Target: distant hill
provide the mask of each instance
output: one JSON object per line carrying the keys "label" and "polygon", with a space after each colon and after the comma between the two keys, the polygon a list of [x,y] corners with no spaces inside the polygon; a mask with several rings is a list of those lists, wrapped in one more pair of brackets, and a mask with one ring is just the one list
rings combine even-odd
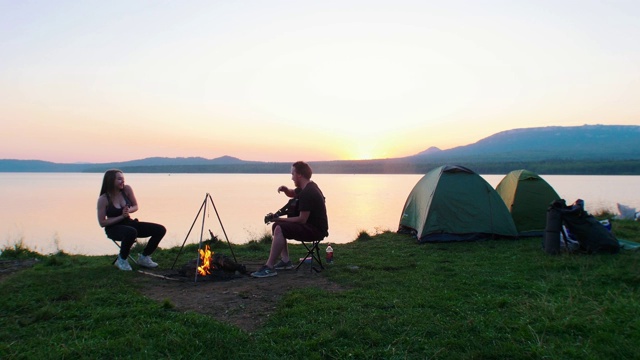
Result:
{"label": "distant hill", "polygon": [[127,166],[152,166],[173,165],[177,164],[184,165],[197,165],[220,164],[237,164],[246,162],[235,157],[227,156],[223,156],[215,159],[206,159],[201,157],[173,158],[155,157],[118,163]]}
{"label": "distant hill", "polygon": [[249,164],[253,163],[229,156],[224,156],[213,159],[207,159],[200,157],[182,157],[174,158],[154,157],[130,161],[106,163],[64,164],[49,162],[38,160],[24,160],[0,159],[0,172],[103,172],[111,168],[131,169],[132,168],[158,167],[177,166],[224,166],[244,164]]}
{"label": "distant hill", "polygon": [[619,160],[640,159],[640,126],[588,125],[576,127],[561,127],[557,126],[508,130],[490,136],[472,144],[441,151],[430,148],[412,157],[421,159],[466,160],[493,160],[497,161],[510,160],[528,160],[537,161],[555,159],[590,160],[601,159],[614,159]]}
{"label": "distant hill", "polygon": [[178,166],[195,166],[224,165],[226,166],[231,165],[246,164],[250,163],[231,156],[224,156],[214,159],[207,159],[200,157],[180,157],[176,158],[154,157],[142,159],[123,162],[85,165],[85,172],[101,172],[111,168],[132,168],[155,167]]}
{"label": "distant hill", "polygon": [[4,159],[0,159],[0,172],[81,172],[89,166],[92,166],[89,164],[63,164],[37,160],[24,160]]}
{"label": "distant hill", "polygon": [[[640,174],[640,126],[594,125],[562,127],[557,126],[508,130],[495,134],[471,144],[444,150],[432,146],[415,155],[400,158],[348,161],[328,161],[310,162],[315,173],[423,173],[443,164],[457,164],[466,166],[481,174],[504,173],[516,169],[524,168],[542,174]],[[36,160],[0,160],[0,172],[103,172],[110,168],[119,168],[126,172],[161,173],[288,173],[291,163],[246,161],[230,156],[224,156],[213,159],[206,159],[201,157],[173,158],[156,157],[122,162],[91,164],[62,164]]]}

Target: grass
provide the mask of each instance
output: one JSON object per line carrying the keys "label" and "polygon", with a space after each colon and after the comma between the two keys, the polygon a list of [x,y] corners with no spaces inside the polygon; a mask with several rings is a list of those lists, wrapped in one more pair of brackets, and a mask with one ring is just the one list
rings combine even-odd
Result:
{"label": "grass", "polygon": [[[292,292],[282,299],[277,310],[259,331],[248,333],[199,314],[176,312],[169,301],[155,302],[140,295],[132,284],[136,274],[114,271],[109,264],[111,257],[71,256],[61,253],[44,257],[19,246],[4,250],[0,259],[39,257],[37,265],[9,276],[0,283],[0,359],[126,358],[157,359],[227,358],[232,359],[540,359],[640,359],[640,265],[640,252],[624,251],[616,255],[590,255],[568,254],[549,256],[542,251],[540,238],[462,243],[416,245],[410,237],[382,231],[372,236],[360,231],[356,241],[346,244],[334,244],[334,264],[321,274],[346,287],[346,291],[332,292],[312,288]],[[269,238],[233,248],[238,259],[264,259],[268,252]],[[629,221],[613,221],[615,236],[640,243],[640,223]],[[171,264],[179,250],[159,249],[153,258]],[[214,242],[212,248],[225,249],[226,243]]]}

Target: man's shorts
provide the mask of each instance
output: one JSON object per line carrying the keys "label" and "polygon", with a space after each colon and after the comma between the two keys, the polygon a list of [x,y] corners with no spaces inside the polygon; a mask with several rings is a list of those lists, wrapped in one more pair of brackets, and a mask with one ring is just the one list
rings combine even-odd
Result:
{"label": "man's shorts", "polygon": [[322,240],[325,236],[324,234],[312,225],[308,224],[281,222],[279,223],[274,223],[272,226],[272,230],[274,230],[276,226],[280,226],[284,236],[287,239],[292,239],[301,241],[305,241]]}

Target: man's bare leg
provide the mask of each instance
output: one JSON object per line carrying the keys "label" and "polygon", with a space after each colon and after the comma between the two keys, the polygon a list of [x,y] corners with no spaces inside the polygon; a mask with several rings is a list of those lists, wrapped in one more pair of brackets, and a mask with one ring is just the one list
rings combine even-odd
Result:
{"label": "man's bare leg", "polygon": [[269,258],[266,264],[268,267],[273,268],[275,265],[279,256],[283,262],[288,262],[289,260],[288,245],[280,227],[281,226],[275,226],[273,234],[273,241],[271,246]]}

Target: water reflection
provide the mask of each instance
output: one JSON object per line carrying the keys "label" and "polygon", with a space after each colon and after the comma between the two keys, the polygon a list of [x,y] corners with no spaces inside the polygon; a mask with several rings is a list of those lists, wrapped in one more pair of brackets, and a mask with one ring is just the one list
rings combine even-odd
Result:
{"label": "water reflection", "polygon": [[[117,253],[114,245],[107,240],[96,219],[96,204],[103,174],[59,173],[0,173],[0,237],[0,245],[5,246],[22,240],[28,247],[43,253],[55,252],[59,248],[69,253],[95,255]],[[289,174],[125,174],[126,180],[134,189],[141,209],[134,215],[140,219],[161,223],[167,227],[168,231],[161,247],[182,245],[207,193],[210,193],[225,231],[231,242],[242,243],[258,238],[271,229],[262,222],[265,214],[276,210],[286,203],[286,196],[276,193],[279,185],[292,186]],[[422,175],[342,175],[314,174],[313,180],[317,182],[326,196],[330,228],[329,242],[344,243],[352,241],[362,229],[371,233],[384,230],[396,230],[405,199]],[[640,194],[636,191],[640,176],[542,176],[554,187],[559,195],[571,203],[578,198],[585,199],[587,211],[594,212],[603,208],[615,212],[616,202],[640,208]],[[225,238],[215,211],[211,208],[205,219],[205,238],[210,228],[215,235]],[[201,216],[186,242],[198,243],[203,220]],[[503,175],[485,175],[485,179],[495,188]]]}

